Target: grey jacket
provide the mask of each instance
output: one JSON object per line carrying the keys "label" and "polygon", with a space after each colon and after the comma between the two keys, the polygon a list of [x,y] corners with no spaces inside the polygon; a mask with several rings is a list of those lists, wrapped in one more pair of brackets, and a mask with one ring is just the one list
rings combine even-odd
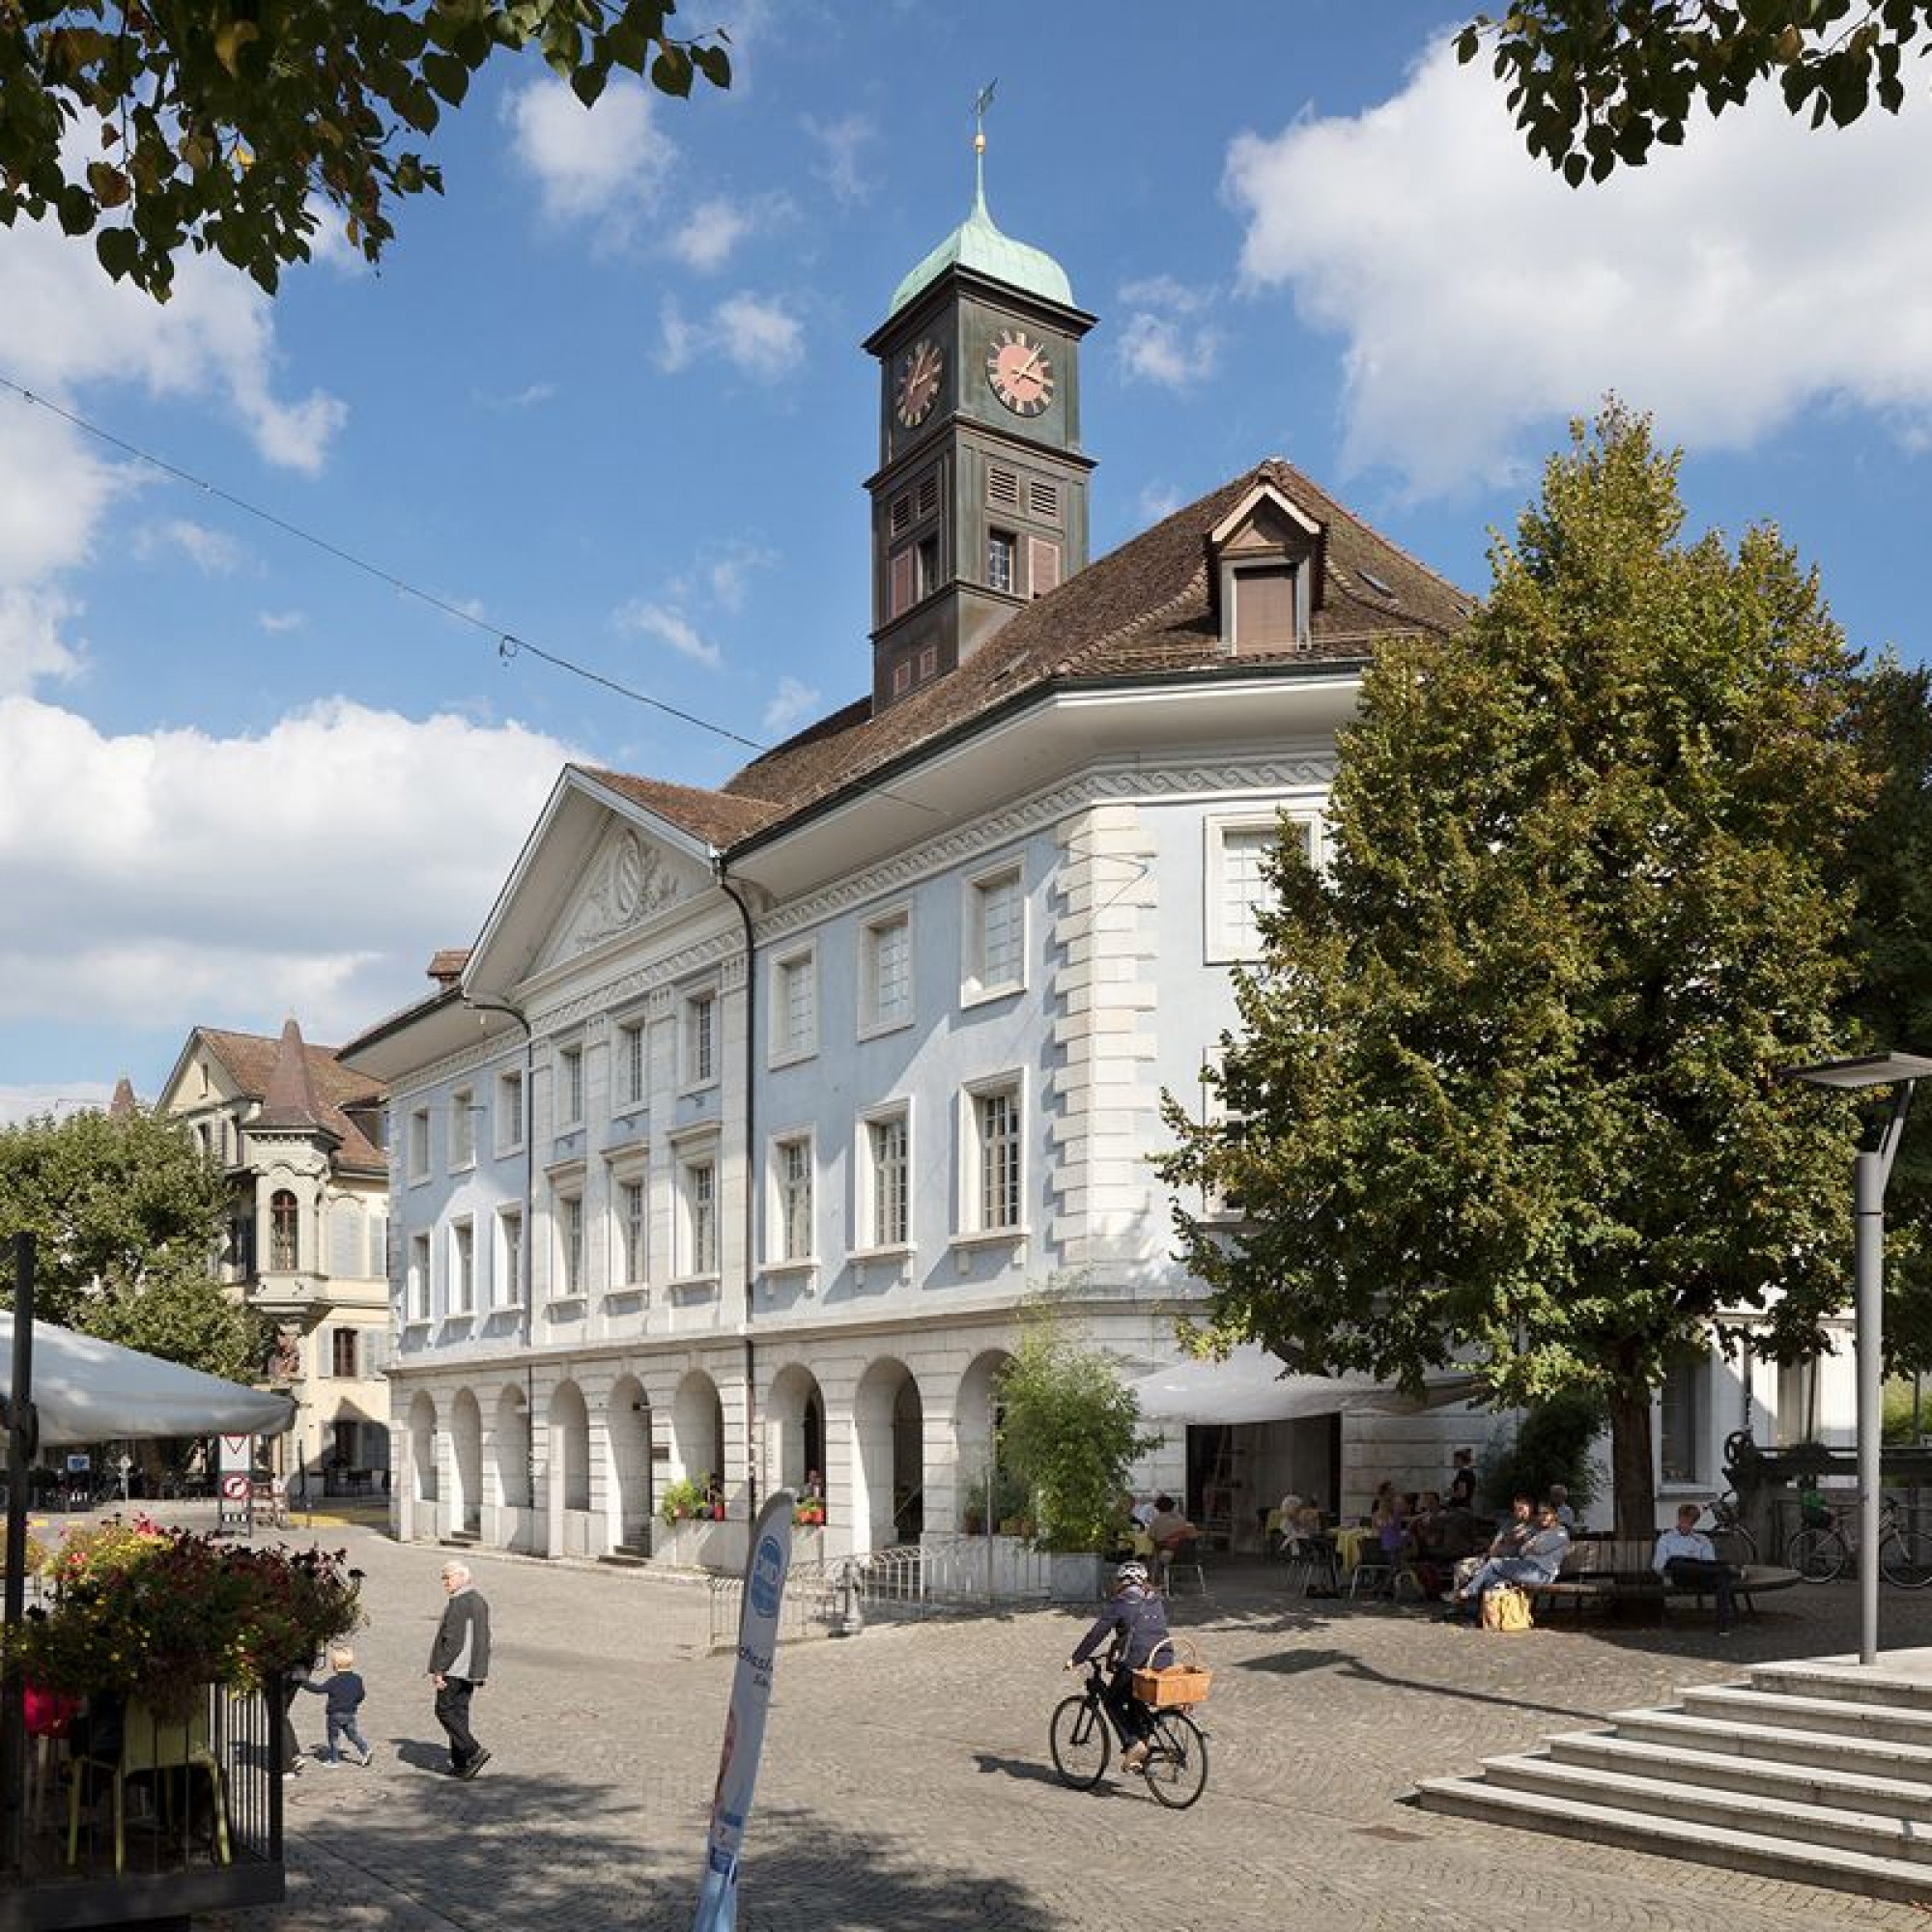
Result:
{"label": "grey jacket", "polygon": [[431,1673],[475,1684],[482,1684],[488,1676],[490,1658],[490,1619],[488,1603],[472,1585],[466,1585],[449,1596],[432,1646],[428,1668]]}

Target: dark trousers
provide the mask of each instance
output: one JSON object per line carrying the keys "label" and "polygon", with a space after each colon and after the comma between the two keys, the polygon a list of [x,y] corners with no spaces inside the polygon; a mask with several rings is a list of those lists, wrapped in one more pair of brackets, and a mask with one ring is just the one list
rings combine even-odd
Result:
{"label": "dark trousers", "polygon": [[1103,1701],[1123,1743],[1139,1742],[1151,1734],[1151,1727],[1146,1707],[1133,1693],[1131,1669],[1122,1666],[1113,1670],[1109,1676]]}
{"label": "dark trousers", "polygon": [[1665,1566],[1665,1576],[1671,1582],[1704,1591],[1715,1596],[1719,1628],[1727,1627],[1733,1622],[1736,1571],[1728,1564],[1689,1557],[1672,1557]]}
{"label": "dark trousers", "polygon": [[480,1747],[469,1729],[469,1708],[474,1687],[470,1681],[445,1676],[436,1693],[434,1709],[437,1719],[448,1736],[452,1768],[460,1771],[479,1752]]}

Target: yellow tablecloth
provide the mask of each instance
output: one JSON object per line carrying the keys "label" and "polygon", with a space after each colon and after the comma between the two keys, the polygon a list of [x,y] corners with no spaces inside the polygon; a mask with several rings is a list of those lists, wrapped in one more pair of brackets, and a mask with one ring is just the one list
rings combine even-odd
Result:
{"label": "yellow tablecloth", "polygon": [[1369,1528],[1357,1526],[1335,1529],[1332,1533],[1342,1572],[1346,1575],[1355,1568],[1363,1546],[1375,1538],[1376,1532]]}

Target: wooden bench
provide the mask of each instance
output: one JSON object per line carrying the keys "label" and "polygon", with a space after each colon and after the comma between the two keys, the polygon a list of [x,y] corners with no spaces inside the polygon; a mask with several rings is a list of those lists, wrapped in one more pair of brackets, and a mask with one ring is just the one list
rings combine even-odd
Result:
{"label": "wooden bench", "polygon": [[[1709,1585],[1669,1579],[1653,1569],[1655,1539],[1611,1539],[1579,1540],[1572,1544],[1556,1581],[1526,1587],[1536,1607],[1571,1605],[1577,1615],[1588,1605],[1617,1606],[1629,1603],[1655,1604],[1662,1622],[1672,1600],[1715,1603],[1715,1592]],[[1738,1565],[1734,1595],[1745,1609],[1755,1614],[1754,1595],[1794,1585],[1801,1579],[1796,1570],[1762,1564]]]}

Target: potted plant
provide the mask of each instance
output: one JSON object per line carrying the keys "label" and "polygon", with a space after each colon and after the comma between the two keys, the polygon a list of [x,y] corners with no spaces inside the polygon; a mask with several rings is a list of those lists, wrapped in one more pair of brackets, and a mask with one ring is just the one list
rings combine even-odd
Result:
{"label": "potted plant", "polygon": [[804,1496],[795,1503],[793,1517],[795,1527],[822,1527],[826,1520],[823,1497]]}
{"label": "potted plant", "polygon": [[163,1528],[138,1516],[71,1532],[43,1561],[42,1576],[52,1587],[53,1604],[8,1634],[7,1663],[47,1690],[76,1694],[108,1691],[144,1706],[162,1719],[180,1719],[195,1709],[211,1684],[256,1687],[273,1673],[306,1668],[325,1644],[355,1630],[360,1622],[359,1573],[347,1568],[344,1552],[227,1546],[205,1534]]}
{"label": "potted plant", "polygon": [[711,1517],[711,1512],[702,1484],[688,1478],[682,1478],[668,1484],[662,1492],[659,1503],[659,1514],[668,1526],[673,1526],[686,1520]]}

